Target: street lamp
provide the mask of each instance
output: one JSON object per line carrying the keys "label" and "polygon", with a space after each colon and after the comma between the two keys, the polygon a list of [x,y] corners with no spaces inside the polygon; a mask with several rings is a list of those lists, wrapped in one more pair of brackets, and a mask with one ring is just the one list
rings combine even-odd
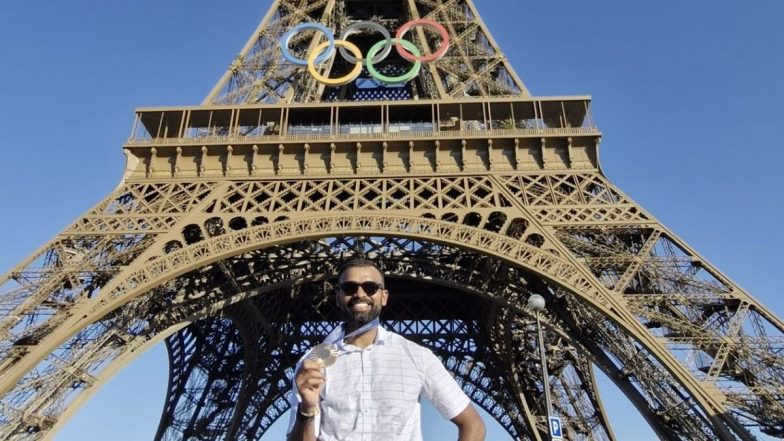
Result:
{"label": "street lamp", "polygon": [[545,310],[546,304],[544,297],[538,294],[532,294],[528,300],[528,308],[533,311],[535,315],[538,338],[538,343],[540,351],[540,357],[543,385],[546,407],[546,423],[548,427],[548,433],[553,436],[550,419],[552,415],[552,410],[550,394],[549,375],[547,369],[546,352],[544,344],[543,334],[540,319],[541,312]]}

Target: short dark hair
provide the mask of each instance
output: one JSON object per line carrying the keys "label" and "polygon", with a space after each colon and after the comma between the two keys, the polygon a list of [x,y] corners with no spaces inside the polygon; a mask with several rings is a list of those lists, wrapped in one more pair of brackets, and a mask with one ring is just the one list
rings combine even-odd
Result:
{"label": "short dark hair", "polygon": [[342,264],[339,270],[337,279],[339,283],[342,276],[348,269],[358,267],[371,267],[377,270],[381,276],[381,281],[383,286],[385,284],[384,275],[382,271],[374,261],[364,258],[354,258]]}

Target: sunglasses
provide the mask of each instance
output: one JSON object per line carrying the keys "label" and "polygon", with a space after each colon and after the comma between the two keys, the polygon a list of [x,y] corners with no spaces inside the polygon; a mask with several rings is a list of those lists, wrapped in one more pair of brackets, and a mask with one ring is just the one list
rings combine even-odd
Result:
{"label": "sunglasses", "polygon": [[359,287],[362,287],[363,292],[369,296],[373,296],[375,294],[380,290],[384,289],[383,286],[375,282],[365,282],[361,283],[351,282],[344,282],[339,284],[339,288],[344,295],[355,295],[358,291]]}

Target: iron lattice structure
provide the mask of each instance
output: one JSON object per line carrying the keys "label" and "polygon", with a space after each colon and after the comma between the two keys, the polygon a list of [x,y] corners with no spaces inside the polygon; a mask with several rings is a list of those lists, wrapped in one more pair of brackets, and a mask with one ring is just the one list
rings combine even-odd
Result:
{"label": "iron lattice structure", "polygon": [[[524,308],[531,293],[544,294],[550,306],[544,319],[548,369],[555,412],[563,417],[568,440],[615,439],[595,385],[593,366],[603,370],[627,396],[663,440],[753,440],[749,425],[774,436],[784,436],[784,323],[610,183],[599,169],[598,148],[601,135],[592,120],[589,97],[531,97],[496,45],[470,0],[307,1],[278,0],[235,62],[200,107],[138,109],[133,134],[124,147],[128,165],[122,183],[114,192],[0,280],[0,435],[4,440],[49,438],[90,395],[146,348],[165,340],[170,357],[170,380],[157,439],[258,439],[289,407],[287,396],[295,360],[339,323],[329,292],[339,262],[360,254],[379,261],[394,295],[383,318],[387,326],[434,350],[477,405],[485,409],[516,439],[545,440],[544,402],[532,315]],[[404,86],[384,86],[364,78],[342,87],[325,87],[280,56],[277,39],[298,22],[320,22],[338,31],[356,21],[372,20],[392,29],[413,18],[431,18],[445,25],[453,41],[446,56]],[[410,38],[428,52],[439,45],[439,37],[423,27]],[[318,43],[319,35],[304,33],[291,42],[292,51],[301,55]],[[345,61],[333,61],[322,68],[333,75],[346,71]],[[393,57],[382,67],[393,74],[403,62]],[[366,35],[356,41],[367,51]]]}

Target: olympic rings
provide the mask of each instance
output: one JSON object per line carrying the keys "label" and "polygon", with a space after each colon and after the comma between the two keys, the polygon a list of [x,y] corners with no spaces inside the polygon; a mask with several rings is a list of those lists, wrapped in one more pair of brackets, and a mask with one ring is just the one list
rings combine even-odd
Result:
{"label": "olympic rings", "polygon": [[447,31],[444,26],[432,20],[426,19],[419,19],[410,21],[399,28],[396,34],[397,39],[402,40],[407,32],[416,25],[428,26],[437,30],[441,36],[442,40],[442,45],[436,52],[427,56],[421,57],[413,55],[405,50],[403,45],[397,45],[397,50],[401,57],[411,62],[419,61],[426,63],[437,61],[443,57],[449,48],[449,36]]}
{"label": "olympic rings", "polygon": [[[323,42],[317,46],[308,58],[307,63],[309,73],[318,81],[329,86],[341,86],[349,83],[358,77],[362,70],[362,63],[356,63],[354,69],[348,74],[342,77],[331,79],[320,74],[316,69],[316,58],[329,46],[329,42]],[[353,53],[358,58],[362,58],[361,50],[355,45],[347,41],[341,40],[335,40],[333,45],[347,49]]]}
{"label": "olympic rings", "polygon": [[[349,36],[359,32],[361,30],[374,30],[380,33],[384,38],[386,45],[381,53],[374,57],[368,56],[373,59],[373,63],[378,63],[382,61],[388,56],[391,51],[393,43],[389,31],[378,23],[366,21],[362,21],[350,25],[345,29],[344,29],[339,38],[341,40],[347,40]],[[350,63],[358,63],[357,58],[349,55],[347,50],[341,47],[339,50],[344,59]]]}
{"label": "olympic rings", "polygon": [[317,64],[322,64],[331,56],[335,46],[335,41],[333,32],[325,26],[318,23],[301,23],[285,33],[281,39],[280,44],[284,58],[290,62],[297,65],[306,66],[308,61],[293,57],[290,51],[289,46],[291,39],[298,33],[306,29],[310,29],[322,32],[328,39],[329,50],[316,60]]}
{"label": "olympic rings", "polygon": [[[395,77],[391,77],[383,75],[375,69],[374,55],[382,49],[382,45],[386,43],[385,41],[378,41],[368,52],[367,68],[370,74],[380,82],[384,84],[395,84],[404,83],[409,81],[417,76],[421,70],[422,62],[418,60],[414,62],[414,66],[409,71],[402,75]],[[391,40],[391,42],[403,46],[410,51],[414,52],[415,56],[418,57],[422,54],[417,47],[411,42],[407,40],[401,40],[397,38]]]}
{"label": "olympic rings", "polygon": [[[422,64],[437,61],[445,55],[450,46],[449,34],[444,26],[432,20],[426,19],[417,19],[406,23],[397,30],[395,38],[391,38],[390,33],[378,23],[365,21],[354,23],[343,30],[337,41],[332,30],[318,23],[302,23],[292,28],[283,35],[279,43],[284,58],[293,64],[307,67],[310,74],[320,83],[330,86],[338,86],[347,84],[359,77],[365,64],[371,77],[383,84],[398,84],[410,81],[420,73]],[[441,45],[435,53],[424,56],[414,43],[403,38],[414,26],[426,26],[435,29],[440,35],[442,39]],[[295,34],[308,29],[323,33],[328,41],[319,43],[306,60],[297,58],[292,55],[289,46]],[[415,63],[407,73],[393,77],[383,75],[374,66],[387,58],[393,45],[403,59]],[[334,53],[336,47],[347,62],[356,64],[352,71],[340,78],[329,78],[318,73],[317,66],[326,62]],[[351,35],[358,33],[363,30],[377,31],[384,38],[370,48],[366,59],[358,47],[347,40]]]}

